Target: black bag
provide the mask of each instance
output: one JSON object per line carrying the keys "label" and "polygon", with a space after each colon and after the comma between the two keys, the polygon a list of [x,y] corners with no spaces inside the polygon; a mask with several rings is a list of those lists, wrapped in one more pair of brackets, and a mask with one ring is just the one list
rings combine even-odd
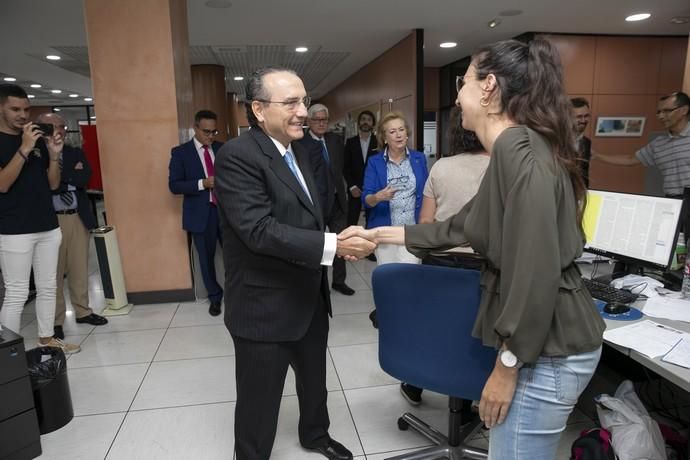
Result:
{"label": "black bag", "polygon": [[616,460],[617,458],[614,452],[611,442],[611,433],[602,427],[582,431],[580,437],[573,442],[571,449],[571,460]]}
{"label": "black bag", "polygon": [[41,435],[46,434],[61,428],[73,419],[73,408],[67,372],[66,358],[62,350],[56,347],[37,347],[26,352],[27,365],[32,387],[35,406]]}

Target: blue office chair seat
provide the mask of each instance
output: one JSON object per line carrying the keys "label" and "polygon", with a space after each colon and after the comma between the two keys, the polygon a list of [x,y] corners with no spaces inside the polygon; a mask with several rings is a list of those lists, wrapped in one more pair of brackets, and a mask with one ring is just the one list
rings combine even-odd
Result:
{"label": "blue office chair seat", "polygon": [[436,446],[392,458],[400,460],[487,458],[487,451],[465,445],[462,441],[482,427],[477,416],[474,424],[465,422],[461,414],[463,406],[468,409],[470,401],[480,399],[482,389],[495,364],[496,350],[482,345],[481,341],[472,337],[471,332],[478,309],[480,297],[479,271],[415,264],[386,264],[376,268],[372,276],[373,293],[379,326],[379,361],[382,369],[390,375],[409,384],[449,396],[450,419],[447,437],[410,413],[404,413],[397,423],[402,430],[411,427],[431,440]]}

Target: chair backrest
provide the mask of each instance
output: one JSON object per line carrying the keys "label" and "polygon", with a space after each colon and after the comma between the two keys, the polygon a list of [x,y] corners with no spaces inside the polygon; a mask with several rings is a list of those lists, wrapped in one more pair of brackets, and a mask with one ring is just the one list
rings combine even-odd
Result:
{"label": "chair backrest", "polygon": [[496,351],[492,348],[483,346],[480,340],[472,337],[471,333],[479,305],[480,297],[479,272],[474,270],[424,265],[402,264],[385,264],[376,268],[372,276],[373,295],[376,307],[379,330],[379,361],[383,370],[395,378],[419,387],[455,397],[473,400],[480,399],[481,391],[496,361]]}

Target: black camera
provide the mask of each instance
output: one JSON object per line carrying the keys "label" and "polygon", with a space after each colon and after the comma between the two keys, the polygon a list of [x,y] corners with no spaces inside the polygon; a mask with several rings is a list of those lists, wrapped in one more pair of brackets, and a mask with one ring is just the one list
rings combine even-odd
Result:
{"label": "black camera", "polygon": [[47,123],[35,123],[34,125],[42,132],[44,136],[53,136],[54,132],[54,128],[53,124]]}

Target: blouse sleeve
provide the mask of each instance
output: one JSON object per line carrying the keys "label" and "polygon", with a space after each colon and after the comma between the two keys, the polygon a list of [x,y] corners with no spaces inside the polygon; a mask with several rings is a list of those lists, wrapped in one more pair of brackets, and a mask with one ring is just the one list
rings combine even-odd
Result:
{"label": "blouse sleeve", "polygon": [[473,203],[474,199],[469,202],[455,215],[444,221],[435,222],[426,224],[418,224],[405,227],[405,244],[409,252],[421,259],[432,251],[450,249],[465,244],[467,241],[464,232],[464,223]]}
{"label": "blouse sleeve", "polygon": [[558,190],[557,183],[559,179],[558,166],[552,162],[536,161],[527,130],[516,130],[518,135],[514,135],[495,145],[493,161],[497,161],[500,196],[504,204],[500,258],[500,312],[494,327],[496,332],[521,361],[529,363],[536,361],[542,350],[550,329],[557,300],[561,275],[557,215]]}

